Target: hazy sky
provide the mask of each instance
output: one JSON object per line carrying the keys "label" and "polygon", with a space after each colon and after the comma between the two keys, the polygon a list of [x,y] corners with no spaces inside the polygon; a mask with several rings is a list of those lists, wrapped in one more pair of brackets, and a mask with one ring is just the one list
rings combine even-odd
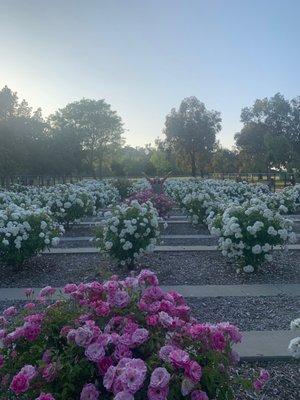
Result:
{"label": "hazy sky", "polygon": [[223,128],[218,137],[223,145],[232,146],[234,133],[240,129],[239,117],[241,108],[252,104],[257,97],[269,97],[279,91],[289,98],[300,95],[300,0],[131,0],[71,0],[0,0],[0,88],[6,84],[34,107],[41,106],[45,116],[72,101],[85,97],[98,99],[103,97],[120,114],[125,124],[127,144],[140,145],[151,142],[161,134],[166,114],[174,107],[178,107],[184,97],[195,95],[209,107],[221,111],[223,120]]}

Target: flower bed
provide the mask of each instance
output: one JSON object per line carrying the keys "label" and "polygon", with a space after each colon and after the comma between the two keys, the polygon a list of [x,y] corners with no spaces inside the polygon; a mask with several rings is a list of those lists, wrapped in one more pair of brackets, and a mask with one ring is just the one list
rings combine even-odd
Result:
{"label": "flower bed", "polygon": [[144,252],[153,250],[157,238],[159,234],[158,217],[157,210],[153,207],[151,201],[141,204],[134,199],[129,205],[125,204],[118,206],[111,212],[107,212],[105,215],[106,218],[101,228],[96,231],[96,242],[99,248],[124,265],[133,266],[133,262]]}
{"label": "flower bed", "polygon": [[12,204],[4,209],[0,210],[0,252],[1,260],[8,264],[22,264],[27,259],[35,255],[50,245],[54,246],[58,244],[59,236],[64,233],[62,226],[54,222],[51,215],[47,209],[34,209],[36,208],[24,209]]}
{"label": "flower bed", "polygon": [[[67,297],[55,302],[49,300],[56,290],[47,286],[38,295],[39,303],[33,303],[32,298],[20,312],[13,306],[6,309],[0,319],[4,328],[0,330],[3,346],[0,352],[1,399],[13,398],[47,400],[90,400],[105,399],[124,400],[143,399],[156,400],[177,399],[206,400],[211,399],[222,400],[234,398],[233,385],[230,369],[238,360],[236,353],[232,350],[232,345],[241,340],[241,334],[235,326],[225,323],[213,325],[200,323],[190,317],[190,311],[181,295],[175,292],[164,292],[159,288],[157,278],[151,271],[143,270],[137,278],[131,277],[121,281],[114,276],[108,281],[65,285],[64,291]],[[253,382],[245,379],[239,380],[246,388],[260,390],[269,377],[267,371],[257,372]],[[32,295],[31,290],[27,290],[28,298]]]}
{"label": "flower bed", "polygon": [[166,218],[171,210],[173,205],[173,202],[164,194],[158,194],[154,193],[153,189],[148,189],[143,191],[137,192],[132,195],[127,199],[127,203],[131,204],[131,201],[135,200],[139,202],[141,204],[148,202],[146,201],[151,201],[151,202],[156,209],[160,218]]}

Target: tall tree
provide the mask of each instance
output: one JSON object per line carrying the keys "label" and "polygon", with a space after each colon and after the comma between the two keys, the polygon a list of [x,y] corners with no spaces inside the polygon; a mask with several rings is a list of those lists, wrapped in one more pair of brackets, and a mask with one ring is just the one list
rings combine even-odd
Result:
{"label": "tall tree", "polygon": [[100,175],[102,174],[103,165],[106,154],[109,149],[119,147],[122,143],[123,125],[121,119],[116,112],[112,110],[110,105],[103,100],[94,100],[84,99],[69,104],[65,107],[59,110],[53,115],[49,119],[52,129],[61,131],[66,130],[72,130],[85,151],[87,163],[91,172],[95,177],[96,165],[97,164]]}
{"label": "tall tree", "polygon": [[226,173],[232,173],[237,172],[237,156],[236,152],[222,147],[218,145],[216,149],[213,154],[212,164],[212,168],[213,172]]}
{"label": "tall tree", "polygon": [[[243,108],[241,112],[241,121],[244,125],[240,133],[236,135],[236,142],[241,151],[251,157],[255,157],[255,147],[259,147],[258,151],[261,157],[265,157],[266,169],[273,167],[280,169],[281,167],[288,168],[299,166],[300,150],[300,96],[290,101],[286,99],[279,92],[270,98],[257,99],[251,107]],[[253,153],[248,146],[252,131],[252,142],[258,141],[261,145],[252,147]],[[246,146],[243,144],[247,142]]]}
{"label": "tall tree", "polygon": [[182,101],[178,110],[173,108],[166,118],[164,132],[166,136],[166,140],[176,153],[179,160],[189,166],[192,176],[196,176],[197,170],[203,172],[210,161],[211,157],[216,141],[216,134],[221,130],[221,121],[220,112],[207,110],[204,103],[200,102],[196,97],[188,97]]}

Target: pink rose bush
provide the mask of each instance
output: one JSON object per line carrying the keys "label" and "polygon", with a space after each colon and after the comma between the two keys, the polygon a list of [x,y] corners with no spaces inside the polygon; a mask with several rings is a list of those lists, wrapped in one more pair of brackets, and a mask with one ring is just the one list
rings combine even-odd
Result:
{"label": "pink rose bush", "polygon": [[[173,291],[165,292],[159,287],[156,275],[148,270],[142,270],[139,275],[121,280],[115,275],[108,281],[66,285],[59,301],[53,298],[54,291],[48,286],[42,290],[35,301],[30,293],[31,301],[36,303],[36,308],[8,309],[0,319],[2,347],[0,351],[0,399],[71,400],[164,400],[171,399],[206,400],[210,399],[221,400],[234,399],[232,368],[238,359],[232,347],[242,339],[238,328],[228,323],[221,323],[214,325],[199,322],[190,316],[190,310],[181,295]],[[268,378],[267,370],[255,375],[254,381],[244,380],[244,385],[260,391]]]}
{"label": "pink rose bush", "polygon": [[156,194],[153,189],[150,188],[133,194],[127,199],[128,204],[129,203],[133,200],[137,200],[140,204],[146,203],[147,201],[151,201],[153,205],[156,209],[160,218],[166,218],[171,210],[173,206],[173,202],[172,201],[168,196],[163,193],[160,194]]}

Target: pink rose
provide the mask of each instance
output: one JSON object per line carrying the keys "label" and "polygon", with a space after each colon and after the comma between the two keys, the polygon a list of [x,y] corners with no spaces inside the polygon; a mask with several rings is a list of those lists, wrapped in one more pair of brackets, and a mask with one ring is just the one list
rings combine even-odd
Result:
{"label": "pink rose", "polygon": [[47,382],[52,382],[56,377],[58,372],[56,363],[50,363],[43,369],[42,376]]}
{"label": "pink rose", "polygon": [[104,357],[105,353],[104,347],[97,342],[94,342],[87,347],[85,351],[85,355],[90,361],[94,362],[98,362]]}
{"label": "pink rose", "polygon": [[152,372],[150,382],[150,386],[153,388],[159,388],[161,389],[166,387],[169,383],[170,379],[170,375],[166,369],[162,367],[158,367]]}
{"label": "pink rose", "polygon": [[38,400],[55,400],[55,399],[50,393],[44,394],[46,393],[41,393],[38,398],[35,399]]}
{"label": "pink rose", "polygon": [[20,371],[20,373],[26,375],[29,380],[33,379],[36,375],[36,371],[35,367],[34,367],[31,365],[25,365]]}
{"label": "pink rose", "polygon": [[40,292],[38,297],[41,298],[52,296],[56,291],[56,289],[50,286],[45,286],[47,287],[42,288]]}
{"label": "pink rose", "polygon": [[131,338],[134,345],[140,345],[148,340],[149,336],[149,332],[145,329],[143,328],[139,328],[141,329],[136,329],[134,333],[132,334],[132,338]]}
{"label": "pink rose", "polygon": [[95,385],[90,383],[91,384],[86,384],[83,388],[80,396],[80,400],[98,400],[100,394]]}
{"label": "pink rose", "polygon": [[76,292],[78,288],[76,284],[69,283],[71,284],[66,284],[64,287],[64,293],[69,294]]}
{"label": "pink rose", "polygon": [[225,349],[226,345],[226,340],[223,333],[221,331],[217,331],[213,333],[212,337],[213,347],[215,350],[222,351]]}
{"label": "pink rose", "polygon": [[99,362],[97,364],[100,375],[104,376],[109,367],[113,365],[113,362],[112,357],[108,356],[106,356],[99,360]]}
{"label": "pink rose", "polygon": [[187,364],[189,360],[189,356],[187,352],[186,352],[182,350],[179,349],[171,351],[170,356],[170,361],[174,366],[178,368],[185,367]]}
{"label": "pink rose", "polygon": [[75,341],[78,346],[86,347],[91,341],[93,337],[93,333],[90,328],[84,327],[79,327],[75,332]]}
{"label": "pink rose", "polygon": [[153,387],[149,387],[147,392],[148,398],[150,400],[166,400],[168,395],[169,390],[167,386],[163,388],[156,387],[158,388]]}
{"label": "pink rose", "polygon": [[152,326],[156,326],[158,323],[158,316],[156,315],[150,315],[146,317],[146,321],[147,325]]}
{"label": "pink rose", "polygon": [[191,400],[209,400],[208,395],[207,396],[206,392],[200,390],[196,390],[191,393]]}
{"label": "pink rose", "polygon": [[202,370],[200,365],[195,361],[189,361],[185,367],[185,375],[193,381],[198,383],[201,378],[202,374]]}
{"label": "pink rose", "polygon": [[24,309],[29,310],[31,310],[35,308],[36,306],[36,304],[34,303],[28,303],[24,305]]}
{"label": "pink rose", "polygon": [[16,315],[17,314],[17,310],[16,307],[12,306],[10,307],[9,307],[3,311],[4,318],[5,317],[11,317]]}
{"label": "pink rose", "polygon": [[18,373],[18,374],[14,376],[10,385],[10,389],[17,395],[21,394],[25,392],[29,389],[29,383],[30,381],[27,375],[20,373]]}
{"label": "pink rose", "polygon": [[122,391],[117,393],[113,400],[134,400],[134,398],[132,394],[127,391]]}

